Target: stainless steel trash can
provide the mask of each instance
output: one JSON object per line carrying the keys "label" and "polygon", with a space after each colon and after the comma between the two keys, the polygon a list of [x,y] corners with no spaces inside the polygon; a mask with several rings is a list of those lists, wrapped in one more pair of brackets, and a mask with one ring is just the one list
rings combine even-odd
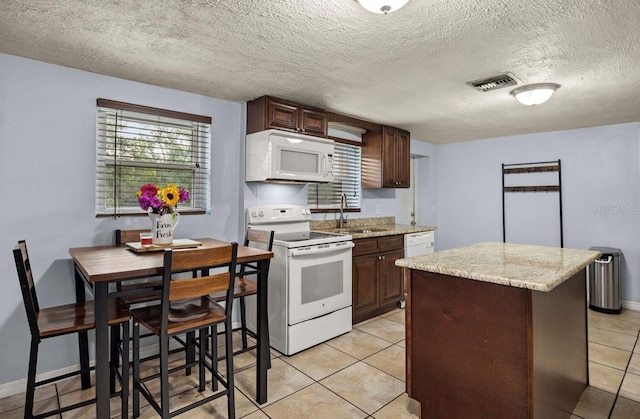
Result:
{"label": "stainless steel trash can", "polygon": [[621,311],[621,302],[619,292],[619,261],[621,252],[620,249],[605,247],[591,247],[590,250],[599,251],[602,255],[588,266],[589,290],[589,308],[598,311],[606,313],[619,314]]}

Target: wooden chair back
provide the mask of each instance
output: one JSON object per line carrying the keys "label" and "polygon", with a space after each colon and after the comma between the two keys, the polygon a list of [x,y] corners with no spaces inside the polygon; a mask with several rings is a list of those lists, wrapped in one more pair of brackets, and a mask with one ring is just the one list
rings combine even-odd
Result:
{"label": "wooden chair back", "polygon": [[129,242],[140,242],[140,233],[151,233],[151,229],[134,229],[126,230],[117,229],[115,232],[115,244],[119,246],[124,245]]}
{"label": "wooden chair back", "polygon": [[[115,229],[115,245],[120,246],[125,246],[126,243],[133,242],[140,242],[140,233],[151,233],[151,229],[129,229],[127,230]],[[150,283],[143,281],[139,282],[133,281],[134,282],[129,281],[124,286],[121,282],[117,282],[116,287],[117,291],[121,291],[124,289],[132,289],[159,286],[160,282],[159,280],[155,280]],[[122,298],[121,300],[127,305],[146,302],[156,300],[158,299],[156,293],[150,292],[152,293],[136,298]]]}
{"label": "wooden chair back", "polygon": [[[226,292],[225,315],[230,318],[231,314],[233,298],[233,282],[235,277],[238,243],[232,243],[222,247],[210,249],[187,249],[177,250],[167,249],[164,253],[164,263],[162,293],[162,322],[165,327],[168,318],[169,310],[169,303],[181,300],[199,297],[208,298],[209,293]],[[209,274],[209,268],[226,268],[223,273]],[[185,278],[180,275],[188,271],[193,272],[195,276],[191,278]]]}
{"label": "wooden chair back", "polygon": [[254,247],[259,248],[270,251],[272,250],[274,235],[274,231],[261,230],[249,228],[246,233],[244,244],[246,246]]}
{"label": "wooden chair back", "polygon": [[[263,250],[272,251],[274,236],[274,231],[248,228],[245,237],[244,246],[258,248]],[[253,274],[257,272],[257,264],[246,263],[248,264],[240,264],[240,274],[241,276]],[[247,268],[251,268],[252,272],[247,272]]]}
{"label": "wooden chair back", "polygon": [[26,241],[20,240],[13,250],[14,257],[27,318],[32,336],[39,337],[39,331],[37,319],[40,310],[31,268],[27,250]]}

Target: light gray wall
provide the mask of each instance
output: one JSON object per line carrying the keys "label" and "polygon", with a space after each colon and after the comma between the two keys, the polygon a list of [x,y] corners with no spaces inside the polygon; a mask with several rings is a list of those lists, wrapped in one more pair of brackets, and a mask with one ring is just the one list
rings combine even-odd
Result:
{"label": "light gray wall", "polygon": [[[94,210],[96,111],[96,98],[103,98],[209,116],[213,117],[212,132],[212,214],[182,217],[175,237],[214,237],[226,240],[240,240],[244,232],[242,187],[244,176],[240,169],[244,156],[239,145],[244,142],[245,113],[241,104],[142,84],[11,56],[0,54],[0,178],[4,180],[5,197],[2,204],[2,234],[0,238],[0,268],[3,273],[0,299],[0,339],[3,345],[0,360],[0,385],[26,377],[30,337],[11,251],[20,238],[27,241],[41,307],[75,302],[72,264],[68,252],[68,248],[113,243],[115,228],[147,228],[150,220],[142,217],[96,218]],[[77,364],[77,339],[64,337],[46,340],[41,346],[39,373]]]}
{"label": "light gray wall", "polygon": [[[623,253],[621,260],[621,298],[640,303],[640,122],[592,128],[491,139],[438,146],[437,159],[438,251],[484,241],[502,241],[502,219],[501,164],[547,161],[561,159],[562,169],[564,240],[565,247],[585,249],[595,246],[619,247]],[[539,241],[539,226],[558,224],[557,214],[549,211],[546,193],[541,193],[540,200],[531,200],[529,208],[521,208],[519,242]]]}
{"label": "light gray wall", "polygon": [[[418,157],[417,169],[418,183],[418,199],[416,205],[416,214],[420,225],[438,226],[437,197],[438,186],[437,183],[437,158],[438,146],[427,142],[411,140],[411,155]],[[438,246],[438,232],[436,232],[436,249]]]}

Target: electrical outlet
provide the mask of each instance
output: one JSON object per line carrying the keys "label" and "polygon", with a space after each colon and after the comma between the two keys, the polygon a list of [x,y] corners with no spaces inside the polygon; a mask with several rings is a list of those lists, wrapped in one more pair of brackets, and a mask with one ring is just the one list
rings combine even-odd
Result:
{"label": "electrical outlet", "polygon": [[382,214],[383,212],[383,205],[381,204],[377,204],[376,207],[376,213],[378,214]]}

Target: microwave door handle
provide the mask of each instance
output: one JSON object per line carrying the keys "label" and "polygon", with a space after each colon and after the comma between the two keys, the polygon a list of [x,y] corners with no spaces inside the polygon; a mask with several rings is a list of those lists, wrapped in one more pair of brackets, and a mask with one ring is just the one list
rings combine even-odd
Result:
{"label": "microwave door handle", "polygon": [[348,242],[348,244],[337,246],[326,247],[320,248],[316,247],[311,250],[292,249],[290,253],[291,256],[303,256],[334,252],[346,250],[354,247],[353,242]]}
{"label": "microwave door handle", "polygon": [[322,173],[323,173],[325,177],[328,171],[328,154],[324,152],[322,153],[323,157],[323,164]]}

